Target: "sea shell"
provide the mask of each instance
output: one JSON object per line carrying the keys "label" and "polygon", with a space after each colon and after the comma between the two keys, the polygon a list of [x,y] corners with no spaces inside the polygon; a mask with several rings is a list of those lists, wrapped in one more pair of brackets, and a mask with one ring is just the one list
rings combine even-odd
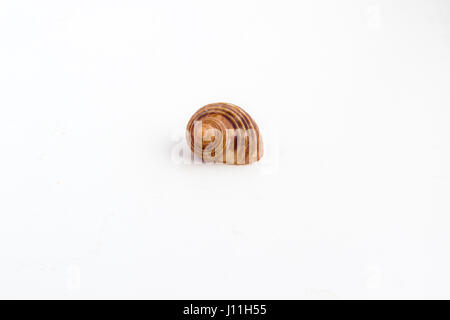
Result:
{"label": "sea shell", "polygon": [[248,113],[241,108],[232,104],[226,103],[212,103],[201,108],[192,116],[187,125],[186,132],[186,138],[192,152],[202,159],[203,162],[211,162],[231,164],[237,165],[242,164],[249,164],[258,161],[263,155],[263,144],[261,135],[258,126]]}

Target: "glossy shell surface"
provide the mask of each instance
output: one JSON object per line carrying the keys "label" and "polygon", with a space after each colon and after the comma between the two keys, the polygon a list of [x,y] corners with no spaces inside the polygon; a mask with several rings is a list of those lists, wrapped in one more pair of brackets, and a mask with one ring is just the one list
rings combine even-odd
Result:
{"label": "glossy shell surface", "polygon": [[259,160],[263,155],[263,144],[261,135],[258,126],[248,113],[241,108],[235,105],[221,102],[209,104],[201,108],[192,116],[187,125],[186,132],[186,136],[187,142],[192,152],[204,162],[212,162],[238,165],[243,164],[250,164]]}

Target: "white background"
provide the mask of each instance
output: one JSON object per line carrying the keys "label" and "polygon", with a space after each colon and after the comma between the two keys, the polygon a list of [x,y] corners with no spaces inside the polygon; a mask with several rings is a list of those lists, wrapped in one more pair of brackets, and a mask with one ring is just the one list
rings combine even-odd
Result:
{"label": "white background", "polygon": [[[450,3],[446,1],[233,1],[12,1],[0,0],[0,298],[297,298],[450,298]],[[260,163],[249,166],[198,166],[178,163],[174,155],[182,144],[187,119],[201,106],[219,101],[234,103],[249,112],[261,127],[267,153]]]}

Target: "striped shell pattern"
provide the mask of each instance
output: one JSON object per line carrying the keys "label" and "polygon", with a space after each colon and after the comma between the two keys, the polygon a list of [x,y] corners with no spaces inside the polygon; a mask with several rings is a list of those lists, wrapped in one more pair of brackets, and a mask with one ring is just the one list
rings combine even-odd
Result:
{"label": "striped shell pattern", "polygon": [[232,104],[226,103],[212,103],[201,108],[192,116],[187,125],[186,132],[186,136],[187,142],[192,152],[204,162],[210,162],[232,164],[236,165],[243,164],[250,164],[259,160],[263,154],[263,144],[260,132],[258,127],[254,120],[241,108]]}

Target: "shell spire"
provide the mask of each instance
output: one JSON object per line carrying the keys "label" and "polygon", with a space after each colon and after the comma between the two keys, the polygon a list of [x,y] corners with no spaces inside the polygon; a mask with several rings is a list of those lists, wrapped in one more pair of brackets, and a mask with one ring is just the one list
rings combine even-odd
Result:
{"label": "shell spire", "polygon": [[227,103],[212,103],[201,108],[192,116],[187,125],[186,132],[186,138],[191,151],[199,157],[205,162],[212,162],[238,165],[243,164],[250,164],[259,160],[263,155],[263,144],[261,135],[258,126],[248,113],[241,108],[235,105]]}

